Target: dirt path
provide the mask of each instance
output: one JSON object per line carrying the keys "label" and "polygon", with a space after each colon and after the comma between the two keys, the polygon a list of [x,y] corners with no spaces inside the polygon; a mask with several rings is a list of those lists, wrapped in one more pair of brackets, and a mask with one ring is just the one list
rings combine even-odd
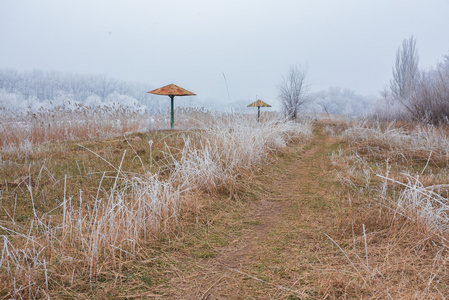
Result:
{"label": "dirt path", "polygon": [[[241,208],[235,208],[240,211],[240,227],[233,236],[228,236],[229,243],[222,247],[213,247],[217,254],[210,258],[200,258],[186,261],[185,265],[179,264],[178,276],[170,281],[171,290],[164,295],[169,298],[196,299],[301,299],[305,297],[320,298],[326,295],[318,294],[318,286],[322,280],[329,280],[329,272],[324,272],[323,268],[335,254],[332,244],[323,233],[335,234],[337,218],[339,185],[332,174],[328,153],[333,146],[332,142],[323,132],[322,128],[318,128],[311,141],[306,147],[294,145],[289,154],[283,159],[264,170],[265,175],[254,181],[255,201],[244,203]],[[220,224],[219,229],[226,230],[225,224]]]}

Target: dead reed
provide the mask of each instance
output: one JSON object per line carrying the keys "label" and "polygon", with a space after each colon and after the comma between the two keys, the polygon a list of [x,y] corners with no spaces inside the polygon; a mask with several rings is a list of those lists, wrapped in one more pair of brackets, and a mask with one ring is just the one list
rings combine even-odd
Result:
{"label": "dead reed", "polygon": [[[38,146],[44,143],[55,142],[111,138],[129,133],[142,132],[153,130],[165,130],[170,128],[170,118],[169,111],[152,111],[148,112],[130,109],[129,107],[113,104],[100,106],[93,108],[76,103],[73,108],[57,107],[50,109],[41,109],[36,112],[30,110],[25,114],[15,113],[7,111],[0,111],[0,149],[4,151],[31,151],[33,146]],[[176,128],[182,130],[197,129],[204,123],[210,123],[209,119],[218,114],[202,108],[180,108],[175,111]]]}

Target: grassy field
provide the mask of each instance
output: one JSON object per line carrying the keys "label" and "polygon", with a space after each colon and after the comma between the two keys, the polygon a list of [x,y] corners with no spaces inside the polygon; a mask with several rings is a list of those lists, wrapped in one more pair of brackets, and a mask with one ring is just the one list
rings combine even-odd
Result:
{"label": "grassy field", "polygon": [[35,142],[28,147],[10,146],[0,152],[0,231],[2,242],[0,268],[1,298],[34,299],[49,298],[62,299],[151,298],[160,299],[337,299],[345,298],[442,299],[449,297],[446,263],[448,259],[447,205],[449,140],[446,129],[394,123],[323,121],[294,123],[272,117],[263,119],[260,124],[243,116],[214,115],[196,111],[186,126],[189,130],[164,131],[146,130],[136,133],[122,133],[118,136]]}
{"label": "grassy field", "polygon": [[[4,286],[1,292],[7,297],[39,298],[48,295],[67,296],[102,293],[101,272],[111,269],[120,274],[123,261],[139,261],[142,255],[148,259],[145,253],[154,242],[173,238],[192,214],[198,218],[201,208],[208,205],[212,196],[225,194],[232,197],[238,192],[240,179],[252,173],[285,146],[287,142],[310,135],[311,123],[295,124],[276,119],[259,124],[243,116],[216,115],[204,119],[196,129],[184,131],[151,131],[144,133],[126,134],[119,138],[85,139],[76,141],[49,142],[39,143],[32,134],[27,138],[34,143],[25,149],[19,144],[15,148],[8,146],[1,154],[1,226],[3,241],[1,267]],[[77,279],[81,287],[66,295],[66,277],[71,275],[71,284]],[[52,126],[44,126],[42,130],[53,132]]]}

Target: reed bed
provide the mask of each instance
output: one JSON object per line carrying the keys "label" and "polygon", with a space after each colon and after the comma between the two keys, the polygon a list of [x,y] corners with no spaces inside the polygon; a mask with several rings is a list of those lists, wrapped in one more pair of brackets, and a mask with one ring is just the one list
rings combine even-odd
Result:
{"label": "reed bed", "polygon": [[[53,142],[111,138],[131,133],[159,130],[166,130],[170,128],[170,110],[160,111],[144,111],[115,104],[98,106],[94,108],[77,103],[70,108],[66,107],[57,107],[50,109],[41,109],[37,111],[29,111],[25,114],[0,110],[0,150],[7,151],[31,151],[33,146],[38,146],[45,143]],[[205,123],[210,123],[214,115],[219,114],[203,108],[179,108],[175,110],[176,129],[183,130],[198,129]]]}
{"label": "reed bed", "polygon": [[31,146],[36,146],[44,143],[62,141],[71,141],[84,139],[103,138],[110,138],[122,135],[128,132],[140,132],[148,129],[148,121],[144,116],[142,112],[132,110],[123,106],[104,106],[94,109],[77,103],[72,109],[62,107],[58,107],[50,109],[42,109],[36,112],[29,111],[27,114],[15,114],[5,111],[0,112],[0,149],[4,151],[27,150],[31,150]]}
{"label": "reed bed", "polygon": [[[142,259],[147,245],[176,231],[183,212],[195,210],[200,194],[205,192],[224,191],[233,194],[238,184],[238,178],[245,172],[249,172],[264,162],[268,156],[283,148],[291,139],[305,139],[312,134],[312,122],[293,123],[280,119],[259,123],[244,116],[212,115],[200,110],[194,110],[194,117],[186,118],[183,124],[199,130],[182,132],[182,147],[178,148],[166,143],[162,151],[163,155],[148,162],[143,161],[134,149],[122,151],[119,165],[113,165],[103,156],[90,150],[93,155],[106,162],[113,171],[104,172],[97,183],[96,192],[87,194],[88,186],[77,191],[70,189],[67,176],[63,180],[63,190],[57,206],[43,212],[39,195],[44,195],[43,191],[36,191],[31,178],[21,186],[29,192],[31,210],[26,221],[16,219],[15,206],[9,211],[5,209],[8,220],[1,223],[0,230],[3,241],[0,264],[3,295],[12,298],[39,298],[46,297],[63,286],[72,289],[92,289],[105,269],[119,270],[126,261]],[[133,160],[140,159],[144,173],[126,172],[123,167],[131,155]],[[132,127],[121,128],[121,130],[140,130],[141,119]],[[78,278],[89,278],[87,286],[82,286]],[[148,151],[155,151],[153,143],[148,143]],[[76,138],[74,134],[61,136]],[[43,140],[35,139],[33,144]],[[149,164],[152,168],[145,168]]]}

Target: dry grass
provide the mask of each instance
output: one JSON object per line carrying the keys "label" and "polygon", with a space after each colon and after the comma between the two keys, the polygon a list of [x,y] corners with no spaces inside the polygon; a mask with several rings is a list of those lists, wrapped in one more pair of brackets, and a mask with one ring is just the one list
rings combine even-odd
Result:
{"label": "dry grass", "polygon": [[[13,152],[18,150],[23,152],[36,151],[33,147],[52,142],[73,141],[111,138],[131,133],[161,130],[166,130],[170,128],[170,112],[145,112],[131,109],[127,107],[114,105],[110,106],[100,106],[95,109],[77,103],[74,109],[61,107],[50,109],[42,109],[37,112],[29,112],[24,115],[0,110],[0,147],[1,151]],[[175,112],[176,129],[185,130],[198,129],[214,121],[218,113],[201,108],[177,108]]]}
{"label": "dry grass", "polygon": [[[446,127],[423,126],[418,124],[373,123],[353,124],[353,125],[341,134],[342,141],[348,143],[349,147],[333,152],[332,161],[337,170],[337,175],[346,190],[346,197],[350,208],[339,222],[343,238],[349,231],[352,237],[347,241],[353,245],[353,250],[348,250],[348,262],[355,263],[360,276],[372,289],[385,291],[382,297],[409,299],[443,299],[449,296],[447,283],[448,275],[446,264],[449,259],[448,243],[449,207],[447,188],[449,183],[446,175],[449,145]],[[368,233],[363,232],[366,227]]]}
{"label": "dry grass", "polygon": [[78,104],[75,109],[66,109],[59,107],[49,110],[42,110],[36,113],[28,113],[25,115],[16,115],[6,112],[0,113],[0,148],[4,151],[14,151],[18,149],[22,151],[31,151],[32,146],[40,145],[49,142],[99,138],[109,138],[125,134],[127,132],[139,132],[148,129],[147,121],[140,112],[132,111],[125,107],[100,107],[96,109],[92,109]]}
{"label": "dry grass", "polygon": [[260,176],[247,183],[246,196],[241,202],[224,201],[215,204],[218,208],[212,216],[202,216],[201,236],[196,232],[181,236],[171,245],[175,249],[155,266],[167,265],[175,274],[160,276],[169,280],[166,284],[155,284],[154,289],[173,299],[211,298],[336,299],[426,299],[430,298],[443,299],[448,296],[446,261],[447,256],[436,235],[430,232],[424,223],[419,223],[394,213],[395,206],[388,207],[376,197],[384,183],[373,175],[368,185],[366,173],[357,181],[358,175],[362,175],[356,167],[352,172],[352,185],[340,185],[333,169],[338,167],[342,177],[348,166],[334,156],[333,164],[328,160],[329,149],[337,150],[341,145],[343,154],[348,147],[336,138],[326,138],[319,128],[309,143],[304,148],[297,145],[284,154],[286,159],[273,165]]}
{"label": "dry grass", "polygon": [[[105,140],[91,140],[80,143],[49,143],[39,145],[39,152],[32,147],[26,151],[8,149],[2,152],[1,171],[5,179],[1,184],[2,216],[1,227],[3,242],[1,261],[2,295],[16,298],[40,298],[50,294],[61,293],[68,298],[86,290],[96,294],[104,272],[112,272],[119,276],[127,262],[147,258],[146,247],[149,243],[172,236],[179,230],[179,221],[184,215],[196,214],[205,204],[197,199],[202,192],[224,192],[233,194],[238,188],[238,178],[263,163],[269,153],[274,153],[286,145],[289,140],[311,134],[311,123],[299,124],[276,120],[258,124],[254,121],[248,121],[245,116],[221,116],[215,115],[202,118],[201,130],[193,132],[153,132],[125,136],[119,139]],[[41,139],[32,137],[33,145]],[[13,165],[16,171],[10,172]]]}
{"label": "dry grass", "polygon": [[[341,299],[367,298],[374,299],[448,299],[448,195],[446,129],[403,124],[323,122],[307,146],[285,147],[290,141],[307,139],[311,135],[312,123],[295,124],[274,119],[258,123],[243,116],[215,115],[195,111],[191,120],[186,131],[154,131],[125,135],[119,138],[40,144],[37,151],[2,151],[0,164],[1,216],[1,296],[8,298],[116,298],[120,297],[143,298],[206,298],[212,295],[237,295],[251,297]],[[268,173],[260,172],[262,166]]]}

